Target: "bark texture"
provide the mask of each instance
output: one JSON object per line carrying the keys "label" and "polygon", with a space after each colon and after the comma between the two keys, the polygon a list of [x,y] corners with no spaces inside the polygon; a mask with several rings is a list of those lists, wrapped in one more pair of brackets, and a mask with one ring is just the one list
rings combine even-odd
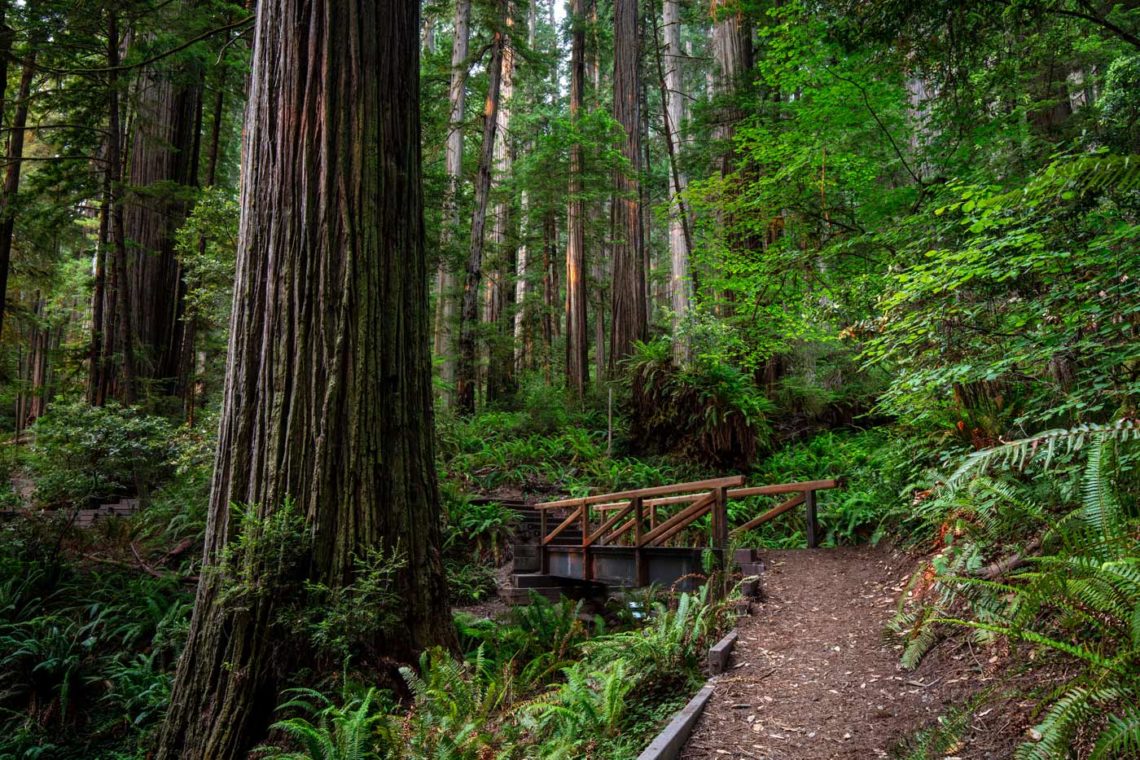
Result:
{"label": "bark texture", "polygon": [[514,157],[513,143],[511,137],[511,111],[514,94],[515,54],[512,36],[513,26],[513,4],[508,1],[505,22],[506,34],[504,42],[494,157],[494,173],[496,184],[500,186],[495,203],[490,240],[494,266],[486,284],[489,308],[485,320],[491,334],[487,348],[487,368],[486,399],[489,404],[510,396],[515,388],[514,366],[512,345],[513,329],[511,318],[511,307],[514,303],[514,291],[510,283],[516,264],[517,253],[512,244],[512,231],[513,217],[509,193],[500,187],[511,177]]}
{"label": "bark texture", "polygon": [[479,320],[479,298],[485,245],[487,212],[493,171],[505,43],[505,36],[502,24],[507,12],[507,0],[499,0],[499,13],[500,27],[493,32],[490,61],[488,65],[488,91],[484,109],[484,129],[481,155],[476,178],[470,244],[466,271],[460,320],[459,358],[457,370],[457,409],[464,414],[473,414],[476,406],[477,377],[476,372],[477,332]]}
{"label": "bark texture", "polygon": [[626,169],[618,173],[615,185],[614,211],[616,240],[613,249],[613,268],[610,373],[616,373],[619,363],[632,353],[635,341],[645,340],[648,330],[648,308],[646,292],[646,271],[639,176],[641,163],[641,138],[640,35],[637,0],[614,0],[615,37],[614,46],[614,116],[626,135],[621,150],[627,162]]}
{"label": "bark texture", "polygon": [[[716,114],[715,140],[726,142],[731,141],[737,124],[744,115],[736,98],[746,82],[746,76],[753,66],[751,27],[739,0],[713,0],[710,7],[713,20],[712,37],[713,56],[716,64],[716,73],[713,78],[713,93],[719,104]],[[732,170],[732,149],[727,145],[719,161],[719,168],[723,174]]]}
{"label": "bark texture", "polygon": [[242,528],[230,505],[249,504],[262,520],[278,514],[288,499],[304,518],[312,541],[297,565],[306,577],[334,586],[352,580],[355,556],[373,547],[397,548],[407,556],[407,567],[397,575],[401,622],[391,636],[377,643],[392,659],[406,662],[418,649],[453,639],[439,553],[439,507],[434,465],[427,273],[423,236],[419,111],[419,4],[416,0],[309,2],[305,0],[267,0],[258,3],[254,59],[243,154],[239,252],[225,391],[202,572],[187,646],[181,658],[156,756],[224,760],[242,757],[262,737],[284,679],[297,665],[312,663],[306,647],[274,627],[281,602],[272,593],[248,594],[236,605],[221,557]]}
{"label": "bark texture", "polygon": [[462,176],[464,136],[463,127],[468,69],[468,58],[471,0],[456,0],[449,97],[449,128],[445,153],[445,167],[448,179],[448,186],[444,201],[440,243],[441,255],[437,276],[437,307],[434,340],[434,354],[442,359],[440,374],[445,390],[442,398],[447,404],[453,401],[456,376],[456,349],[454,337],[457,314],[457,285],[454,264],[450,255],[459,224],[459,193]]}
{"label": "bark texture", "polygon": [[[35,67],[36,54],[34,48],[26,54],[23,64],[16,105],[13,113],[7,148],[7,163],[2,195],[0,195],[0,334],[2,334],[5,311],[7,307],[7,287],[10,268],[23,154],[25,141],[28,107]],[[0,101],[0,116],[3,107]],[[0,35],[4,34],[5,30],[0,30]]]}
{"label": "bark texture", "polygon": [[685,210],[681,195],[685,191],[687,183],[678,161],[681,127],[684,117],[684,87],[681,65],[684,55],[681,46],[681,16],[679,0],[663,0],[663,52],[659,59],[663,68],[664,110],[664,130],[670,165],[668,180],[669,204],[670,298],[672,317],[674,360],[680,366],[687,364],[690,358],[690,343],[683,330],[688,320],[692,296],[692,286],[689,261],[690,249]]}
{"label": "bark texture", "polygon": [[133,329],[131,290],[129,286],[122,196],[124,131],[121,98],[122,79],[120,73],[122,39],[116,8],[107,11],[107,68],[106,91],[108,115],[107,134],[103,152],[103,180],[99,237],[93,298],[93,323],[89,365],[88,400],[92,405],[101,405],[111,398],[133,403],[136,393],[136,349]]}
{"label": "bark texture", "polygon": [[136,107],[127,176],[129,194],[124,198],[123,231],[127,248],[132,330],[137,340],[138,376],[158,381],[160,390],[167,393],[181,392],[188,378],[179,378],[184,338],[183,312],[185,289],[175,250],[175,234],[190,212],[190,194],[197,183],[203,71],[180,67],[175,69],[146,71],[141,78],[135,98]]}
{"label": "bark texture", "polygon": [[[582,194],[583,147],[577,142],[571,146],[568,208],[567,213],[566,281],[566,386],[572,396],[580,400],[584,395],[589,373],[588,361],[587,310],[585,271],[585,223]],[[585,83],[585,0],[571,0],[570,9],[571,17],[570,116],[575,123],[579,117],[583,103]]]}

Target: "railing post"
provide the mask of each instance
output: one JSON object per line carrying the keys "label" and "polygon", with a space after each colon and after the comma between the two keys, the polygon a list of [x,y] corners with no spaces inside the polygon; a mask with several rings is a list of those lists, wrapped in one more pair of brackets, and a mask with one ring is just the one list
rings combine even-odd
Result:
{"label": "railing post", "polygon": [[544,575],[549,574],[549,561],[545,542],[548,532],[548,527],[547,522],[548,518],[547,509],[540,509],[540,535],[539,540],[540,562],[540,573]]}
{"label": "railing post", "polygon": [[728,489],[723,487],[717,489],[714,510],[715,519],[713,521],[713,544],[718,556],[722,571],[725,568],[729,534],[727,513]]}
{"label": "railing post", "polygon": [[633,501],[635,547],[634,551],[635,565],[635,580],[637,587],[648,585],[648,568],[645,560],[643,548],[643,525],[644,515],[642,498],[634,496]]}
{"label": "railing post", "polygon": [[582,548],[582,568],[583,580],[587,581],[592,580],[594,574],[589,549],[589,505],[585,499],[583,499],[580,506],[581,513],[580,518],[581,522],[582,540],[581,544]]}
{"label": "railing post", "polygon": [[814,548],[818,547],[820,538],[819,531],[819,527],[817,519],[816,494],[814,490],[805,491],[807,544],[809,548]]}

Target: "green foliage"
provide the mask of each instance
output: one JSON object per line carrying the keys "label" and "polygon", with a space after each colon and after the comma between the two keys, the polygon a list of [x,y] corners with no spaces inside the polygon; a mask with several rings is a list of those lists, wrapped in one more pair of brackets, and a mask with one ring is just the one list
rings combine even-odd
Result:
{"label": "green foliage", "polygon": [[403,601],[394,589],[396,575],[406,568],[407,558],[400,552],[373,548],[355,559],[352,582],[332,587],[322,583],[306,581],[304,587],[306,598],[297,623],[317,654],[336,663],[347,664],[350,660],[371,654],[384,635],[392,632],[400,619],[399,609]]}
{"label": "green foliage", "polygon": [[234,538],[226,544],[219,561],[208,569],[224,578],[222,596],[229,607],[236,610],[249,609],[256,599],[285,595],[285,589],[295,577],[295,569],[305,554],[311,538],[304,519],[291,499],[287,499],[280,507],[266,511],[259,505],[230,505],[235,524]]}
{"label": "green foliage", "polygon": [[[922,511],[932,521],[942,520],[945,547],[933,561],[934,575],[925,574],[914,589],[928,600],[916,610],[902,610],[893,626],[908,638],[902,664],[911,668],[938,639],[938,627],[950,624],[971,629],[982,642],[999,635],[1076,662],[1077,670],[1059,695],[1049,702],[1031,740],[1018,748],[1017,757],[1041,759],[1067,757],[1077,735],[1092,730],[1098,736],[1092,757],[1108,757],[1139,744],[1133,706],[1140,697],[1140,627],[1140,560],[1134,555],[1140,515],[1117,499],[1117,487],[1127,479],[1132,458],[1124,447],[1134,439],[1130,425],[1055,431],[1030,439],[1040,442],[1066,441],[1074,454],[1083,439],[1091,439],[1082,472],[1068,475],[1077,485],[1061,492],[1051,481],[1052,456],[1046,458],[1035,487],[1051,499],[1043,504],[1017,479],[994,480],[982,473],[987,465],[1025,466],[1031,444],[1021,440],[1005,446],[1005,454],[973,455],[970,470],[964,469]],[[1039,545],[1042,555],[984,565],[984,556],[996,549],[1008,552],[1011,541],[1022,541],[1025,555]],[[1067,492],[1079,501],[1075,507],[1064,497]]]}
{"label": "green foliage", "polygon": [[390,736],[396,732],[389,716],[382,710],[386,706],[382,697],[375,689],[370,689],[361,697],[349,697],[339,706],[320,692],[299,688],[287,691],[293,698],[278,707],[278,711],[297,711],[303,714],[278,721],[271,728],[283,733],[303,750],[298,752],[285,752],[273,747],[261,747],[258,756],[273,760],[364,760],[381,757],[375,750],[376,744],[385,745],[391,742]]}
{"label": "green foliage", "polygon": [[[820,524],[826,533],[825,542],[837,544],[857,543],[877,536],[896,522],[896,506],[901,498],[908,497],[922,478],[924,467],[936,461],[934,445],[927,441],[917,440],[882,429],[862,431],[827,431],[785,446],[758,463],[749,474],[749,482],[759,485],[836,478],[842,480],[842,488],[817,491]],[[801,547],[803,543],[802,509],[764,525],[739,539],[741,545]],[[787,497],[758,497],[728,502],[731,522],[743,523]]]}
{"label": "green foliage", "polygon": [[170,460],[174,453],[172,425],[164,418],[147,415],[138,409],[110,403],[102,407],[91,407],[82,402],[66,403],[53,404],[51,412],[38,420],[34,427],[35,439],[27,461],[36,482],[36,500],[49,507],[83,506],[130,494],[144,492],[170,471]]}
{"label": "green foliage", "polygon": [[475,501],[456,489],[444,486],[443,499],[446,512],[446,533],[444,541],[444,550],[453,553],[462,552],[477,560],[498,562],[508,541],[512,536],[519,519],[515,511],[495,501]]}
{"label": "green foliage", "polygon": [[663,339],[648,343],[639,343],[627,365],[630,381],[632,437],[640,446],[660,452],[677,452],[689,459],[715,467],[745,468],[751,464],[758,450],[767,446],[769,433],[768,416],[775,408],[743,371],[715,358],[697,361],[683,368],[673,366],[671,344]]}
{"label": "green foliage", "polygon": [[880,402],[882,410],[920,422],[973,433],[978,449],[1009,432],[1045,424],[1095,422],[1132,408],[1140,390],[1135,371],[1135,326],[1140,316],[1138,280],[1121,268],[1123,252],[1136,248],[1140,233],[1128,196],[1140,177],[1135,157],[1063,157],[1013,187],[952,183],[948,189],[956,199],[913,224],[916,262],[893,275],[864,354],[868,361],[891,368],[892,382]]}
{"label": "green foliage", "polygon": [[582,603],[565,600],[555,604],[535,595],[532,605],[512,608],[510,620],[497,622],[461,615],[455,620],[467,658],[462,661],[439,649],[422,654],[418,670],[400,669],[413,700],[404,714],[374,689],[361,694],[342,694],[338,702],[311,690],[292,690],[279,711],[301,713],[274,724],[295,750],[262,748],[274,758],[429,758],[477,760],[487,757],[577,758],[589,755],[617,758],[634,757],[652,729],[669,717],[696,682],[703,650],[725,614],[723,606],[708,604],[705,592],[679,595],[674,606],[657,604],[643,629],[608,633],[597,619],[591,629],[582,620]]}
{"label": "green foliage", "polygon": [[202,191],[185,223],[177,233],[176,248],[186,287],[184,320],[191,321],[201,328],[221,329],[228,325],[236,255],[239,207],[231,191],[211,186]]}
{"label": "green foliage", "polygon": [[159,578],[133,570],[79,565],[68,555],[43,550],[57,540],[61,524],[27,520],[0,526],[0,737],[0,755],[22,757],[84,758],[108,756],[142,746],[168,705],[171,671],[187,634],[192,596],[178,575]]}

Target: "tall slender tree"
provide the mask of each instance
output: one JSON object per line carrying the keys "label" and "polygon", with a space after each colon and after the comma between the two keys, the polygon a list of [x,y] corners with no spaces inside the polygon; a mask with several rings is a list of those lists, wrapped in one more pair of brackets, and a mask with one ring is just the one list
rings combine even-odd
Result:
{"label": "tall slender tree", "polygon": [[488,70],[488,92],[483,113],[484,129],[480,160],[476,177],[470,242],[460,318],[459,359],[457,370],[457,408],[461,413],[470,414],[475,411],[477,378],[477,334],[479,323],[479,298],[486,238],[486,221],[492,180],[505,47],[506,43],[505,21],[508,10],[508,0],[498,0],[497,28],[493,32]]}
{"label": "tall slender tree", "polygon": [[690,238],[687,226],[686,210],[682,198],[687,182],[679,164],[682,123],[684,119],[684,86],[681,66],[684,56],[681,47],[681,17],[679,0],[663,0],[663,48],[658,57],[658,64],[663,69],[661,75],[664,122],[664,134],[669,160],[668,187],[669,211],[670,286],[669,291],[672,320],[674,359],[681,366],[689,361],[690,343],[683,332],[691,308],[692,288],[689,259],[690,255]]}
{"label": "tall slender tree", "polygon": [[451,252],[459,225],[459,196],[462,177],[464,138],[463,123],[466,104],[466,85],[469,65],[468,58],[471,0],[456,0],[454,23],[449,94],[449,111],[445,163],[448,185],[445,193],[440,241],[441,256],[437,276],[437,305],[434,338],[434,354],[441,359],[440,376],[445,389],[442,399],[449,404],[453,399],[456,370],[456,350],[454,333],[457,311],[456,277]]}
{"label": "tall slender tree", "polygon": [[640,34],[637,0],[614,0],[614,116],[624,133],[622,152],[627,166],[616,174],[614,209],[616,239],[613,248],[612,315],[610,360],[610,371],[615,374],[619,363],[633,352],[635,341],[646,339],[648,331],[648,311],[640,187],[641,146]]}
{"label": "tall slender tree", "polygon": [[[566,383],[568,391],[576,398],[581,399],[584,395],[589,373],[588,363],[587,310],[585,271],[585,222],[582,195],[583,148],[580,139],[576,138],[570,149],[569,195],[567,213],[566,280]],[[583,104],[586,72],[585,53],[585,0],[570,0],[571,48],[569,104],[571,123],[577,128]]]}
{"label": "tall slender tree", "polygon": [[[529,261],[530,209],[530,195],[524,187],[520,197],[521,217],[519,228],[519,246],[517,252],[515,266],[515,289],[514,300],[516,309],[513,319],[512,333],[513,337],[514,367],[516,374],[520,374],[525,370],[528,353],[528,342],[525,328],[526,324],[527,295],[529,287],[528,274]],[[527,46],[530,51],[535,49],[537,18],[537,0],[533,0],[529,3],[527,19]]]}
{"label": "tall slender tree", "polygon": [[[16,103],[11,121],[7,147],[7,162],[0,201],[0,335],[3,329],[4,316],[7,306],[7,290],[16,218],[16,211],[20,184],[28,114],[33,79],[35,74],[36,48],[31,44],[24,56]],[[4,34],[4,30],[0,28],[0,35]]]}
{"label": "tall slender tree", "polygon": [[[243,159],[239,255],[222,417],[205,540],[205,555],[188,642],[180,661],[156,757],[239,759],[262,737],[278,692],[293,669],[313,662],[308,646],[279,621],[284,592],[298,576],[336,588],[353,580],[358,559],[376,548],[404,554],[407,564],[395,574],[394,591],[403,599],[392,633],[376,632],[375,649],[405,662],[416,650],[453,639],[439,552],[439,505],[433,453],[427,267],[423,236],[419,111],[419,0],[309,2],[305,0],[264,0],[259,3]],[[281,521],[288,508],[305,520],[308,541],[285,568],[276,552],[259,553],[248,548],[261,527]],[[258,589],[242,594],[242,578],[257,578]],[[247,518],[239,521],[234,504],[246,505]]]}
{"label": "tall slender tree", "polygon": [[513,218],[511,198],[504,185],[509,186],[514,160],[514,147],[511,134],[512,107],[515,96],[515,75],[516,57],[514,35],[514,3],[509,0],[505,18],[505,32],[494,157],[494,175],[500,188],[495,202],[490,239],[494,265],[486,289],[488,307],[485,318],[491,338],[487,345],[486,398],[489,403],[509,395],[514,387],[514,360],[510,343],[513,339],[513,328],[510,310],[514,294],[511,284],[517,253],[512,244],[512,230]]}
{"label": "tall slender tree", "polygon": [[[715,70],[713,77],[713,93],[718,102],[713,139],[724,143],[731,141],[737,124],[743,115],[737,98],[746,81],[747,72],[753,67],[753,57],[751,25],[740,0],[712,0],[710,7],[713,22],[711,39]],[[731,171],[732,161],[731,146],[725,145],[718,161],[718,167],[723,174]]]}

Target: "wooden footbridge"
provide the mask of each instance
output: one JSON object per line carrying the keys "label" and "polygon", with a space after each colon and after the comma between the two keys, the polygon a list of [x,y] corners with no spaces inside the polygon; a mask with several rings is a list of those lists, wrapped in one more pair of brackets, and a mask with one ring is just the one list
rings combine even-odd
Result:
{"label": "wooden footbridge", "polygon": [[[549,593],[572,586],[636,587],[654,584],[672,586],[692,575],[702,573],[705,553],[711,551],[714,562],[723,568],[731,534],[741,534],[801,506],[806,514],[807,545],[814,548],[821,538],[817,515],[816,492],[840,485],[836,479],[746,487],[743,476],[728,477],[551,501],[532,506],[538,513],[538,534],[532,548],[516,546],[516,570],[530,560],[533,573],[513,575],[512,584],[518,593],[507,595],[508,600],[525,600],[528,588]],[[730,524],[728,503],[736,498],[787,495],[787,500],[735,526]]]}

